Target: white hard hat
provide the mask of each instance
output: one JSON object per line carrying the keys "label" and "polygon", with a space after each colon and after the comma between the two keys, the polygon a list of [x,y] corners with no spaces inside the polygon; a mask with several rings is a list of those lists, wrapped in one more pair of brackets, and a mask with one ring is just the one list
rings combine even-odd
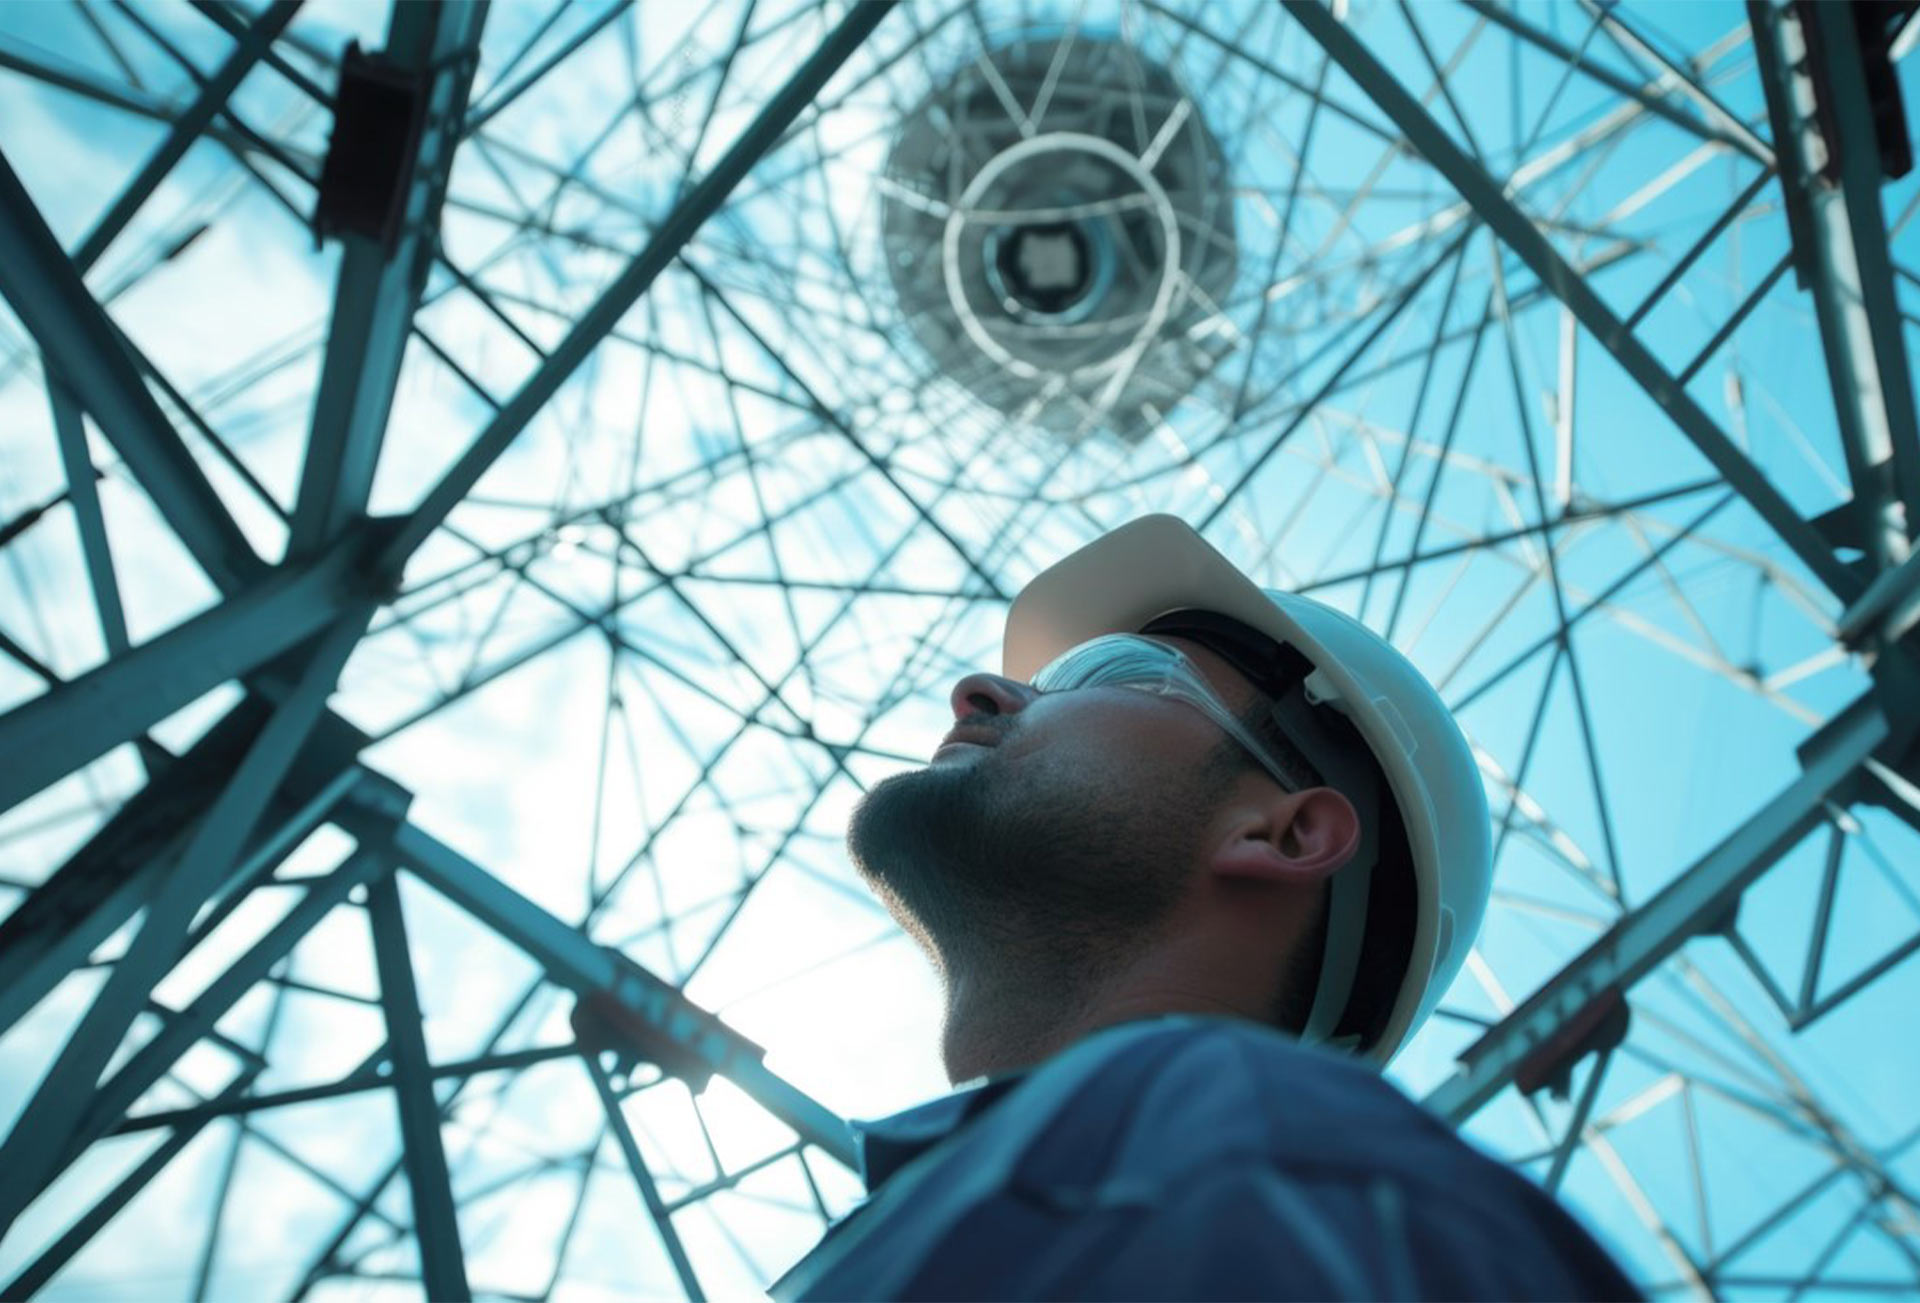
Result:
{"label": "white hard hat", "polygon": [[[1436,691],[1404,655],[1357,620],[1320,602],[1295,594],[1261,589],[1182,520],[1165,514],[1139,518],[1086,545],[1037,576],[1019,593],[1009,612],[1003,643],[1003,673],[1022,682],[1070,647],[1105,633],[1136,632],[1171,611],[1204,611],[1226,616],[1302,653],[1316,668],[1307,685],[1308,701],[1331,701],[1372,750],[1399,810],[1411,855],[1417,895],[1411,950],[1402,982],[1384,1028],[1362,1052],[1383,1065],[1429,1014],[1464,963],[1481,923],[1491,886],[1491,847],[1488,806],[1477,766],[1460,727]],[[1336,955],[1337,937],[1330,934],[1325,972],[1344,960],[1350,976],[1354,954]]]}

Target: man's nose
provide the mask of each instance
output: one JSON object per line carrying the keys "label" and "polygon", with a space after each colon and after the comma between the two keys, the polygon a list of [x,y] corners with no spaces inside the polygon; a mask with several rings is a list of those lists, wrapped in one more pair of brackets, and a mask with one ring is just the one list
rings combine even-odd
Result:
{"label": "man's nose", "polygon": [[981,672],[967,675],[956,682],[950,695],[951,705],[955,719],[962,722],[976,716],[1011,716],[1023,710],[1038,694],[1032,686],[1000,675]]}

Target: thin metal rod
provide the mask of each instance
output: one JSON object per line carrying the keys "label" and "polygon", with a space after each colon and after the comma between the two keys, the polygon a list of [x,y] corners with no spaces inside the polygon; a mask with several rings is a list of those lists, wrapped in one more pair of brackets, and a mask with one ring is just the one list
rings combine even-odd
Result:
{"label": "thin metal rod", "polygon": [[434,1300],[470,1300],[456,1207],[440,1129],[440,1116],[424,1042],[422,1018],[397,883],[392,872],[384,872],[368,885],[369,917],[393,1068],[393,1082],[416,1228],[420,1263],[427,1297]]}
{"label": "thin metal rod", "polygon": [[1694,80],[1688,69],[1682,67],[1630,28],[1607,6],[1596,4],[1591,0],[1581,0],[1582,5],[1622,51],[1630,57],[1638,56],[1654,63],[1677,87],[1683,95],[1692,100],[1734,138],[1734,142],[1740,150],[1763,164],[1771,164],[1774,158],[1770,147],[1754,133],[1740,116],[1723,105],[1710,91]]}
{"label": "thin metal rod", "polygon": [[616,0],[510,88],[494,94],[490,87],[487,101],[473,110],[458,129],[459,136],[464,139],[475,135],[493,119],[579,49],[627,11],[632,6],[632,0]]}
{"label": "thin metal rod", "polygon": [[1789,1016],[1810,1008],[1815,1000],[1824,961],[1839,874],[1845,849],[1846,835],[1836,822],[1829,830],[1828,846],[1810,932],[1796,1008],[1789,1011]]}
{"label": "thin metal rod", "polygon": [[763,1065],[760,1049],[687,999],[682,991],[614,951],[597,944],[410,822],[394,835],[393,852],[426,883],[544,965],[549,979],[582,995],[604,991],[720,1074],[728,1077],[780,1121],[851,1168],[856,1162],[852,1135],[842,1119]]}
{"label": "thin metal rod", "polygon": [[622,1152],[644,1205],[654,1223],[688,1298],[693,1303],[703,1303],[706,1297],[666,1207],[624,1115],[619,1098],[597,1056],[585,1053],[582,1058],[604,1107],[609,1126]]}
{"label": "thin metal rod", "polygon": [[1498,0],[1462,0],[1468,7],[1559,61],[1696,137],[1724,144],[1764,164],[1770,161],[1767,149],[1742,123],[1739,134],[1707,125],[1656,93],[1659,81],[1645,86],[1615,72],[1523,20]]}
{"label": "thin metal rod", "polygon": [[[213,1200],[200,1256],[196,1268],[192,1297],[195,1303],[205,1303],[209,1286],[219,1261],[219,1249],[243,1145],[250,1132],[244,1121],[230,1129],[216,1193]],[[264,1071],[266,1067],[265,1053],[274,1042],[274,1037],[285,1008],[286,989],[282,987],[274,990],[264,1027],[259,1036],[260,1054],[257,1070]],[[251,1063],[247,1069],[256,1070]]]}
{"label": "thin metal rod", "polygon": [[[180,1126],[140,1161],[119,1183],[92,1203],[86,1213],[4,1287],[0,1296],[10,1300],[29,1298],[40,1290],[178,1155],[193,1141],[212,1118],[211,1114]],[[242,1095],[259,1073],[258,1066],[243,1071],[210,1103],[226,1103]]]}
{"label": "thin metal rod", "polygon": [[874,451],[849,422],[833,413],[804,380],[778,348],[739,311],[716,283],[695,265],[689,262],[686,267],[712,303],[717,304],[733,322],[798,389],[805,394],[822,422],[846,439],[882,479],[895,489],[926,525],[950,547],[995,598],[1010,599],[998,581],[929,509],[909,492],[886,460]]}
{"label": "thin metal rod", "polygon": [[1793,256],[1790,251],[1779,259],[1699,350],[1695,356],[1674,378],[1678,385],[1685,386],[1690,382],[1761,303],[1782,277],[1793,266]]}
{"label": "thin metal rod", "polygon": [[96,471],[88,451],[83,419],[77,399],[55,375],[47,375],[47,386],[57,441],[68,486],[68,500],[72,507],[105,647],[110,657],[123,655],[131,646],[100,502]]}
{"label": "thin metal rod", "polygon": [[[1559,642],[1565,658],[1596,808],[1607,857],[1607,870],[1616,898],[1623,898],[1618,851],[1603,778],[1601,760],[1592,729],[1592,715],[1578,653],[1572,634],[1555,542],[1549,534],[1542,551],[1552,593]],[[1506,344],[1520,442],[1526,455],[1538,520],[1550,520],[1532,427],[1532,415],[1520,369],[1519,342],[1506,293],[1500,258],[1496,250],[1492,263],[1493,289]]]}
{"label": "thin metal rod", "polygon": [[1419,294],[1433,274],[1457,253],[1477,228],[1471,221],[1430,261],[1408,283],[1397,290],[1392,306],[1377,316],[1372,326],[1320,386],[1316,392],[1249,463],[1230,486],[1225,486],[1215,504],[1195,527],[1203,531],[1212,525],[1294,433],[1312,416],[1319,404],[1371,349]]}
{"label": "thin metal rod", "polygon": [[1763,168],[1725,211],[1704,231],[1626,318],[1625,325],[1630,329],[1637,327],[1694,264],[1730,226],[1744,215],[1748,207],[1773,178],[1775,174],[1771,168]]}
{"label": "thin metal rod", "polygon": [[122,1116],[201,1038],[212,1036],[220,1019],[261,980],[327,915],[378,868],[370,856],[360,853],[308,889],[299,902],[257,942],[237,957],[199,997],[166,1019],[165,1026],[106,1081],[84,1099],[85,1110],[57,1164],[62,1169],[78,1158],[87,1146],[111,1132]]}
{"label": "thin metal rod", "polygon": [[[249,1114],[263,1110],[389,1088],[392,1080],[378,1072],[378,1065],[387,1061],[388,1052],[384,1047],[370,1056],[366,1064],[343,1078],[329,1083],[132,1116],[119,1123],[109,1134],[121,1134],[181,1125],[197,1118]],[[434,1081],[498,1071],[510,1071],[578,1054],[578,1046],[567,1044],[485,1055],[457,1062],[430,1065],[429,1074]]]}
{"label": "thin metal rod", "polygon": [[275,0],[240,39],[224,65],[205,82],[194,102],[175,118],[172,130],[73,253],[73,264],[83,274],[91,268],[222,109],[236,89],[298,12],[302,0]]}
{"label": "thin metal rod", "polygon": [[1558,1192],[1571,1159],[1585,1130],[1612,1057],[1612,1051],[1602,1052],[1592,1065],[1562,1140],[1556,1147],[1552,1161],[1542,1183],[1547,1190]]}

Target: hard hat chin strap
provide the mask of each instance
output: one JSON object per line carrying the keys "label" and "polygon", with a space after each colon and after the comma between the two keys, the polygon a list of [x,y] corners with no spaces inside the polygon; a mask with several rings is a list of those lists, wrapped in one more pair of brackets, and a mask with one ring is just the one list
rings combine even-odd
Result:
{"label": "hard hat chin strap", "polygon": [[1328,919],[1321,968],[1311,1009],[1300,1039],[1344,1049],[1359,1049],[1360,1035],[1335,1036],[1350,1003],[1365,943],[1372,877],[1379,853],[1381,795],[1376,769],[1363,758],[1364,745],[1343,719],[1330,718],[1336,710],[1345,716],[1337,689],[1318,671],[1297,682],[1272,703],[1275,724],[1317,764],[1329,785],[1345,795],[1356,811],[1359,839],[1353,858],[1335,872],[1329,887]]}
{"label": "hard hat chin strap", "polygon": [[1307,784],[1333,786],[1353,804],[1359,825],[1359,842],[1352,860],[1335,872],[1330,888],[1327,934],[1315,998],[1301,1039],[1345,1049],[1363,1049],[1360,1034],[1335,1036],[1351,999],[1365,945],[1372,876],[1379,856],[1382,786],[1381,772],[1350,718],[1339,687],[1298,648],[1224,614],[1195,608],[1168,611],[1142,627],[1141,632],[1183,636],[1205,644],[1227,660],[1271,701],[1272,720],[1293,750]]}
{"label": "hard hat chin strap", "polygon": [[1343,1049],[1358,1048],[1358,1034],[1337,1038],[1333,1034],[1349,1004],[1364,942],[1372,863],[1353,862],[1338,871],[1330,887],[1331,897],[1322,966],[1311,1010],[1300,1037],[1304,1042],[1328,1044]]}

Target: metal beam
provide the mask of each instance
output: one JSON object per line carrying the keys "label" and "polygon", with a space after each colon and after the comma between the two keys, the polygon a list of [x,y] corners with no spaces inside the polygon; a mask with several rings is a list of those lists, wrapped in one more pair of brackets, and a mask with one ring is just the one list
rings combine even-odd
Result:
{"label": "metal beam", "polygon": [[145,910],[139,928],[0,1147],[0,1168],[8,1173],[0,1189],[0,1237],[53,1177],[91,1102],[100,1077],[156,983],[172,966],[194,916],[228,874],[265,806],[318,721],[344,663],[364,633],[373,605],[363,601],[342,614],[303,654],[299,680],[262,729]]}
{"label": "metal beam", "polygon": [[1410,143],[1460,194],[1494,233],[1513,251],[1663,410],[1813,574],[1844,602],[1860,594],[1865,581],[1835,555],[1830,543],[1792,507],[1761,471],[1560,254],[1541,230],[1508,196],[1504,187],[1462,149],[1366,46],[1328,8],[1317,2],[1286,6],[1286,10],[1394,123]]}
{"label": "metal beam", "polygon": [[1891,647],[1905,637],[1920,619],[1920,552],[1914,552],[1898,565],[1882,572],[1851,606],[1839,616],[1835,629],[1837,640],[1850,647],[1877,646]]}
{"label": "metal beam", "polygon": [[[205,809],[257,735],[271,707],[264,699],[250,696],[213,727],[188,753],[170,762],[0,924],[0,1036],[138,911],[199,826]],[[325,718],[275,794],[230,879],[217,895],[266,873],[307,836],[354,784],[387,781],[355,764],[366,737],[335,717]]]}
{"label": "metal beam", "polygon": [[0,250],[0,292],[38,343],[46,368],[74,389],[182,543],[218,588],[231,592],[265,568],[144,382],[109,317],[92,296],[5,157],[0,151]]}
{"label": "metal beam", "polygon": [[1426,1106],[1458,1125],[1480,1109],[1513,1079],[1524,1061],[1597,1001],[1628,989],[1693,937],[1723,921],[1746,888],[1829,815],[1828,804],[1841,799],[1869,757],[1889,736],[1889,725],[1872,693],[1851,705],[1802,748],[1805,768],[1799,779],[1761,804],[1759,812],[1671,881],[1660,893],[1623,918],[1461,1055],[1462,1069],[1426,1097]]}
{"label": "metal beam", "polygon": [[0,715],[0,754],[8,758],[0,773],[0,812],[5,810],[145,730],[225,681],[253,672],[323,628],[356,600],[355,586],[363,582],[366,546],[379,542],[377,529],[346,536],[320,558],[304,566],[276,569],[261,581],[200,615],[146,643]]}
{"label": "metal beam", "polygon": [[414,316],[438,245],[440,213],[478,59],[478,45],[487,10],[486,2],[436,2],[395,5],[387,36],[386,57],[426,80],[426,110],[397,244],[390,251],[379,239],[347,233],[336,285],[331,324],[287,551],[288,558],[308,557],[365,509]]}
{"label": "metal beam", "polygon": [[[843,1119],[765,1067],[761,1049],[689,1000],[678,988],[641,968],[616,950],[595,944],[576,929],[539,907],[457,852],[409,823],[395,833],[391,848],[400,861],[433,888],[540,963],[552,981],[585,997],[608,992],[625,1010],[713,1072],[726,1077],[804,1139],[850,1167],[858,1166],[852,1135]],[[351,800],[342,806],[345,820],[352,832]]]}
{"label": "metal beam", "polygon": [[[678,989],[639,968],[617,951],[596,945],[577,930],[534,905],[452,850],[409,824],[393,832],[394,814],[376,802],[371,809],[357,796],[342,804],[339,821],[351,835],[392,837],[387,848],[430,885],[540,963],[548,979],[584,997],[600,997],[622,1006],[633,1021],[644,1022],[681,1054],[728,1078],[801,1137],[850,1169],[858,1165],[852,1132],[842,1119],[763,1067],[760,1049],[687,1000]],[[398,1160],[370,1182],[367,1191],[313,1261],[292,1298],[303,1299],[335,1261],[344,1244],[402,1168]]]}
{"label": "metal beam", "polygon": [[843,20],[778,91],[705,177],[684,196],[655,229],[647,245],[579,320],[543,363],[503,405],[449,472],[422,500],[384,552],[382,570],[398,576],[410,556],[460,502],[532,418],[552,398],[740,182],[895,5],[896,0],[869,0],[852,6]]}
{"label": "metal beam", "polygon": [[426,1297],[435,1300],[466,1300],[471,1298],[440,1124],[440,1112],[424,1042],[422,1019],[397,882],[389,871],[368,885],[368,902],[371,931],[393,1069],[393,1081]]}
{"label": "metal beam", "polygon": [[[1796,262],[1813,298],[1842,444],[1854,492],[1852,509],[1864,548],[1878,573],[1907,560],[1911,532],[1920,525],[1920,429],[1880,195],[1882,172],[1871,108],[1867,99],[1852,7],[1816,4],[1785,9],[1770,0],[1749,0],[1748,9],[1758,67],[1779,152],[1793,161],[1781,169],[1781,191],[1790,215]],[[1837,170],[1837,181],[1826,180],[1827,169]]]}

